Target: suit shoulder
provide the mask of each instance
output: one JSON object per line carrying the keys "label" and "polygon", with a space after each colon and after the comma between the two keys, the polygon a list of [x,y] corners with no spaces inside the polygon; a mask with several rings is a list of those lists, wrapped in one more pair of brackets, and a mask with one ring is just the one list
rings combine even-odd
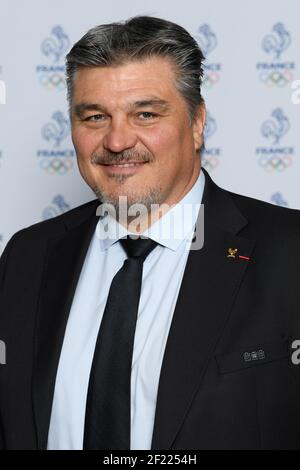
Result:
{"label": "suit shoulder", "polygon": [[33,224],[18,231],[11,237],[9,243],[16,240],[28,240],[37,241],[41,239],[48,239],[49,236],[55,235],[65,230],[65,226],[68,224],[78,224],[93,214],[100,202],[96,199],[88,202],[74,208],[64,213],[49,219]]}
{"label": "suit shoulder", "polygon": [[277,230],[281,232],[300,232],[300,210],[282,207],[263,201],[250,197],[227,191],[228,193],[236,205],[247,219],[249,223],[252,223],[265,229],[270,229]]}

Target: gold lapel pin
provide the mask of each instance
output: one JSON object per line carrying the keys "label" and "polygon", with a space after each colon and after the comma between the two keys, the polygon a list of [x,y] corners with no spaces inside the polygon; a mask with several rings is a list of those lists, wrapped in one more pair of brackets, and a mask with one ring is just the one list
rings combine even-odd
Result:
{"label": "gold lapel pin", "polygon": [[238,250],[237,248],[228,248],[228,252],[227,257],[230,258],[235,258],[237,254]]}

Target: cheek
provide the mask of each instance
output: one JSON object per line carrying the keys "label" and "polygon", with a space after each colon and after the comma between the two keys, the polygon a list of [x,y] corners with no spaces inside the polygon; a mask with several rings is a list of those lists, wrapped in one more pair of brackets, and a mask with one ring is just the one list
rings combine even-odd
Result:
{"label": "cheek", "polygon": [[181,168],[184,162],[184,157],[189,151],[189,142],[187,142],[187,134],[186,130],[178,126],[170,124],[152,133],[149,146],[153,154],[158,165],[160,174],[169,175],[169,177],[174,176]]}
{"label": "cheek", "polygon": [[169,160],[176,150],[177,145],[178,135],[172,126],[165,126],[164,128],[156,129],[149,129],[144,133],[140,135],[140,140],[149,150],[154,156],[155,159],[161,162]]}
{"label": "cheek", "polygon": [[87,131],[86,129],[81,128],[77,128],[72,131],[72,139],[78,158],[89,158],[97,148],[100,144],[101,140],[98,133],[94,132]]}

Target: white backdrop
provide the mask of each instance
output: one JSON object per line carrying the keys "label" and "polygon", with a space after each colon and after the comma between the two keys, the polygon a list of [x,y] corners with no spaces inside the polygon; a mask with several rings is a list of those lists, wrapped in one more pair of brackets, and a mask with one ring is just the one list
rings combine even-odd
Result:
{"label": "white backdrop", "polygon": [[206,152],[203,158],[203,164],[217,183],[233,191],[287,207],[300,208],[299,174],[299,116],[300,108],[292,98],[299,98],[299,91],[291,89],[293,81],[300,78],[299,65],[300,30],[299,26],[300,4],[299,0],[206,0],[167,1],[163,0],[140,1],[104,0],[86,0],[80,3],[69,0],[25,0],[1,0],[0,7],[0,254],[12,234],[21,228],[61,213],[95,197],[80,177],[70,137],[64,78],[64,57],[70,48],[89,28],[98,24],[122,20],[137,14],[148,14],[162,17],[181,24],[198,40],[206,55],[206,75],[203,91],[209,113],[206,131]]}

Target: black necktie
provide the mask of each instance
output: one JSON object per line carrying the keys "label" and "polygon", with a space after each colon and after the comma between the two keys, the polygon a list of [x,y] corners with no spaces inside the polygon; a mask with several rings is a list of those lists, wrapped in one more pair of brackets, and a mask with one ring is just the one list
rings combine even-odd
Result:
{"label": "black necktie", "polygon": [[149,253],[156,247],[158,243],[148,238],[127,238],[119,239],[128,256],[122,267],[113,278],[110,288],[96,343],[89,381],[86,408],[83,449],[102,450],[130,450],[130,392],[132,359],[135,331],[142,281],[143,263]]}

